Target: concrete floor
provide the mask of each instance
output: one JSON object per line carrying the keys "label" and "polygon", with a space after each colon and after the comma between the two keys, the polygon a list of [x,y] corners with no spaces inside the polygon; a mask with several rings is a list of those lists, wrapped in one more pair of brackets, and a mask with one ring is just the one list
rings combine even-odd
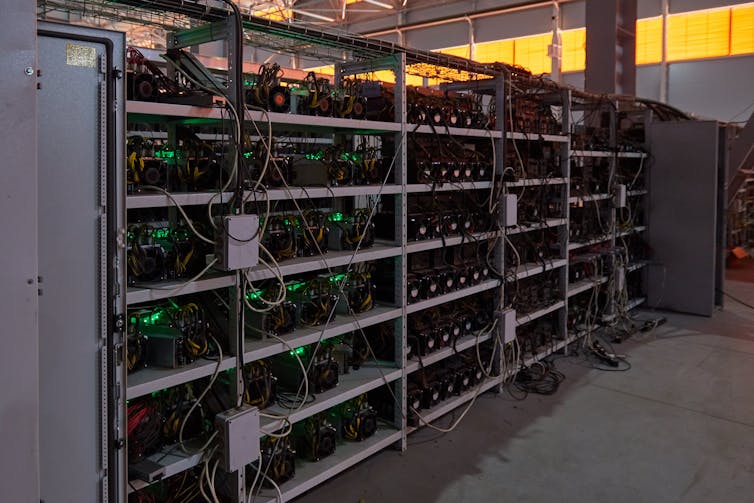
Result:
{"label": "concrete floor", "polygon": [[[587,368],[577,358],[558,359],[557,366],[568,378],[554,396],[531,395],[519,403],[505,395],[483,394],[456,431],[441,435],[426,428],[410,436],[407,452],[383,451],[298,499],[301,503],[504,502],[754,502],[754,311],[732,302],[710,319],[669,314],[668,323],[640,340],[634,339],[617,347],[626,354],[633,368],[627,372],[603,372]],[[740,298],[754,304],[754,284],[728,282],[726,289]],[[449,425],[453,417],[440,418],[437,425]]]}

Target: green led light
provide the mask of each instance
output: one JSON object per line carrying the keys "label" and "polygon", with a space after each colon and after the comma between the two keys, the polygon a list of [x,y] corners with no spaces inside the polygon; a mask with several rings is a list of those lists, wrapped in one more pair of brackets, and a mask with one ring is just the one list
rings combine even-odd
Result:
{"label": "green led light", "polygon": [[251,301],[259,299],[263,297],[264,292],[263,290],[259,290],[255,292],[249,292],[247,295],[247,299]]}
{"label": "green led light", "polygon": [[168,228],[159,228],[161,229],[156,229],[152,230],[151,235],[152,239],[168,239],[170,236],[171,230]]}
{"label": "green led light", "polygon": [[308,160],[322,160],[324,156],[324,155],[323,151],[319,151],[315,153],[309,153],[304,156]]}
{"label": "green led light", "polygon": [[171,159],[175,157],[176,155],[176,151],[172,150],[165,149],[163,150],[159,150],[154,153],[155,157],[166,159]]}
{"label": "green led light", "polygon": [[341,212],[337,212],[332,214],[327,218],[331,221],[336,222],[342,221],[344,220],[344,216]]}
{"label": "green led light", "polygon": [[301,356],[304,355],[306,350],[305,347],[300,347],[293,350],[288,353],[292,356],[297,355]]}
{"label": "green led light", "polygon": [[346,274],[339,274],[329,278],[330,282],[335,283],[339,283],[343,281],[343,280],[346,276]]}
{"label": "green led light", "polygon": [[244,158],[248,159],[252,157],[253,156],[253,152],[246,152],[243,154]]}
{"label": "green led light", "polygon": [[129,321],[131,325],[135,325],[137,323],[138,319],[136,316],[131,316]]}
{"label": "green led light", "polygon": [[301,282],[294,283],[286,286],[287,290],[293,292],[297,291],[306,286],[306,282],[301,281]]}

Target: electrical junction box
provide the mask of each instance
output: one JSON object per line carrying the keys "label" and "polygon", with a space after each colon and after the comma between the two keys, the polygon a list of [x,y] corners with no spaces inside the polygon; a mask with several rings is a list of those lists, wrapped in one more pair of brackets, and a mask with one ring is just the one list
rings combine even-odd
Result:
{"label": "electrical junction box", "polygon": [[217,218],[217,225],[215,247],[215,257],[219,268],[226,271],[230,271],[249,268],[257,265],[259,258],[259,219],[257,215],[228,215]]}
{"label": "electrical junction box", "polygon": [[517,196],[513,194],[507,194],[503,196],[503,213],[504,227],[509,227],[517,225]]}
{"label": "electrical junction box", "polygon": [[260,453],[259,435],[260,431],[259,410],[255,407],[245,404],[238,408],[229,409],[216,415],[215,420],[215,425],[220,443],[218,454],[219,454],[220,466],[225,472],[234,472],[259,459]]}
{"label": "electrical junction box", "polygon": [[516,336],[516,311],[512,309],[509,309],[501,312],[501,322],[503,333],[503,339],[505,344],[509,343],[514,341]]}
{"label": "electrical junction box", "polygon": [[621,208],[626,207],[627,203],[627,188],[625,184],[617,184],[614,189],[613,196],[614,207]]}

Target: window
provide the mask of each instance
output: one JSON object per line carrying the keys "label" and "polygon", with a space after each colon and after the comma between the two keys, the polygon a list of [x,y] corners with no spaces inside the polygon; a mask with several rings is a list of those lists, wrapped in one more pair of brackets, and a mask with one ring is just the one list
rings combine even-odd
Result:
{"label": "window", "polygon": [[731,27],[730,54],[733,55],[754,53],[754,4],[737,6],[731,8]]}
{"label": "window", "polygon": [[721,56],[726,56],[730,54],[730,8],[726,8],[669,15],[667,27],[667,61],[674,61]]}
{"label": "window", "polygon": [[514,62],[514,39],[503,40],[488,42],[477,43],[475,46],[475,60],[484,63],[501,62],[511,64]]}
{"label": "window", "polygon": [[514,64],[521,66],[526,68],[534,74],[550,73],[551,69],[551,60],[548,54],[548,47],[552,40],[552,34],[545,34],[523,37],[515,39],[514,52]]}
{"label": "window", "polygon": [[469,58],[469,45],[462,45],[460,46],[450,47],[448,48],[438,49],[435,51],[445,54],[467,58]]}
{"label": "window", "polygon": [[662,62],[662,17],[658,17],[641,19],[637,20],[636,27],[636,65],[649,64]]}
{"label": "window", "polygon": [[586,39],[586,31],[584,27],[580,29],[566,30],[561,32],[561,43],[562,47],[561,58],[561,71],[565,72],[580,71],[584,70],[585,66],[585,59],[586,53],[585,49]]}

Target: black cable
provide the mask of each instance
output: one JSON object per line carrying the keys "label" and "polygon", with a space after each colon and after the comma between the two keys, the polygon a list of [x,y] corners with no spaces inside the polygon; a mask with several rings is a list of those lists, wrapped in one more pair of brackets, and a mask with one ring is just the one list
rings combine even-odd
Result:
{"label": "black cable", "polygon": [[717,289],[718,292],[740,304],[750,309],[754,310],[754,305],[749,304],[726,292],[722,290]]}
{"label": "black cable", "polygon": [[522,391],[545,395],[551,395],[558,391],[559,386],[565,379],[565,375],[561,372],[555,369],[554,363],[550,361],[544,361],[535,364],[529,367],[522,368],[516,375],[514,382],[515,387]]}

